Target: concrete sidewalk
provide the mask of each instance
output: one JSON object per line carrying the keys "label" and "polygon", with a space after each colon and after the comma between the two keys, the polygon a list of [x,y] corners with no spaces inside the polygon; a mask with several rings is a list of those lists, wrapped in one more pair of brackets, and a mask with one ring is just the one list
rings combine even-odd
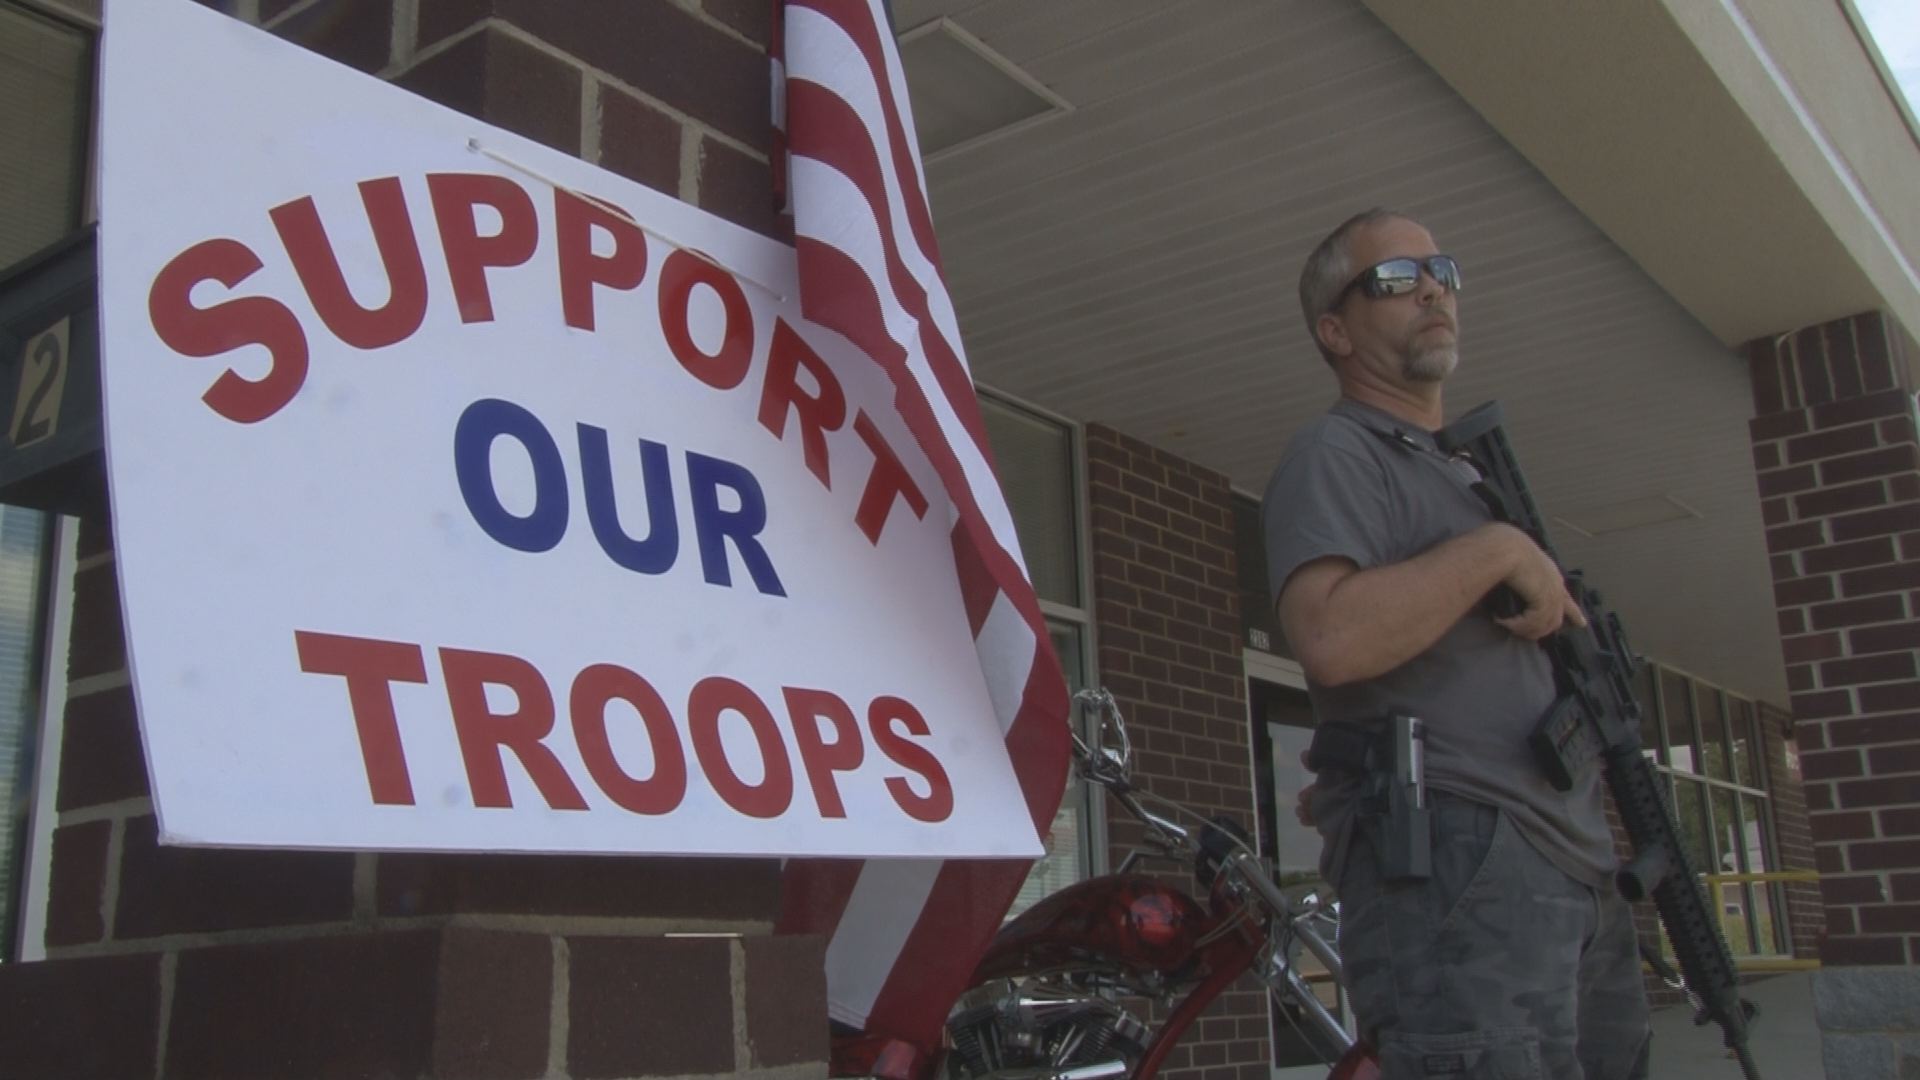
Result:
{"label": "concrete sidewalk", "polygon": [[[1743,985],[1742,996],[1754,1002],[1760,1010],[1749,1028],[1749,1043],[1762,1080],[1821,1080],[1825,1076],[1821,1052],[1821,1039],[1814,1013],[1811,972],[1792,972]],[[1683,1006],[1657,1009],[1652,1016],[1653,1038],[1651,1080],[1740,1080],[1742,1073],[1725,1049],[1720,1028],[1716,1025],[1693,1026],[1690,1010]]]}

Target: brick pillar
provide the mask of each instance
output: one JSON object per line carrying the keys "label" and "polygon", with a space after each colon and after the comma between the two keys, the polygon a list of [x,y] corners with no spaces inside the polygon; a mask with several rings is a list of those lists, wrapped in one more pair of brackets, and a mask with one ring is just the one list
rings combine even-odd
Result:
{"label": "brick pillar", "polygon": [[1898,325],[1871,312],[1748,344],[1756,413],[1751,430],[1811,829],[1827,925],[1815,989],[1829,1076],[1909,1077],[1920,1060],[1920,805],[1920,450],[1910,365],[1920,359]]}
{"label": "brick pillar", "polygon": [[[782,1080],[825,1075],[827,1024],[821,942],[768,934],[780,900],[775,860],[374,854],[190,849],[160,846],[133,709],[108,523],[94,519],[81,532],[44,962],[0,967],[0,1074],[61,1077],[362,1076],[533,1078],[740,1075]],[[209,4],[460,110],[601,165],[775,237],[784,229],[770,209],[767,64],[760,44],[771,22],[769,0],[710,0],[607,4],[513,0],[229,0]],[[667,938],[680,929],[738,936]]]}
{"label": "brick pillar", "polygon": [[[1136,750],[1134,776],[1139,787],[1206,815],[1227,814],[1253,830],[1255,810],[1244,668],[1240,650],[1233,510],[1226,478],[1108,428],[1092,424],[1086,430],[1100,679],[1119,699]],[[1169,1075],[1182,1080],[1268,1080],[1270,1057],[1265,989],[1245,977],[1217,1001],[1168,1060]],[[1140,841],[1141,829],[1122,811],[1109,807],[1110,857],[1115,865]],[[1194,890],[1191,872],[1169,872],[1168,883]]]}

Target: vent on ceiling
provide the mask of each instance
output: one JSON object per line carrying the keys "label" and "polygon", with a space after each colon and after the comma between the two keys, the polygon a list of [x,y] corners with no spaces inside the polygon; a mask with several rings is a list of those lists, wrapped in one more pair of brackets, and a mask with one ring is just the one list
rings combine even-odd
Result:
{"label": "vent on ceiling", "polygon": [[1664,494],[1629,500],[1576,512],[1570,517],[1556,516],[1552,519],[1558,524],[1584,537],[1589,538],[1683,520],[1702,519],[1704,515],[1673,496]]}
{"label": "vent on ceiling", "polygon": [[935,161],[1070,112],[1071,104],[945,16],[906,31],[898,38],[921,151],[925,161]]}

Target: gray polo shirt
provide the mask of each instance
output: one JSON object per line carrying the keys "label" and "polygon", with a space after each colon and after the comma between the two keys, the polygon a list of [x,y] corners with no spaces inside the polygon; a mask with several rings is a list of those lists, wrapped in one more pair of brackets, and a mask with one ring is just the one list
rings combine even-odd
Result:
{"label": "gray polo shirt", "polygon": [[[1617,864],[1601,801],[1599,769],[1590,769],[1569,793],[1555,792],[1533,761],[1525,738],[1556,697],[1550,663],[1541,647],[1510,634],[1477,608],[1458,621],[1431,649],[1382,676],[1338,687],[1307,683],[1317,720],[1347,720],[1383,729],[1385,715],[1400,710],[1427,723],[1426,773],[1429,786],[1497,806],[1543,855],[1576,879],[1603,887]],[[1488,509],[1469,487],[1478,476],[1470,464],[1441,455],[1427,430],[1345,398],[1295,437],[1268,484],[1263,503],[1265,541],[1275,599],[1294,570],[1329,555],[1350,559],[1363,570],[1403,561],[1492,520]],[[1322,867],[1334,878],[1339,868],[1325,865],[1352,815],[1357,785],[1323,779],[1313,807],[1326,847]]]}

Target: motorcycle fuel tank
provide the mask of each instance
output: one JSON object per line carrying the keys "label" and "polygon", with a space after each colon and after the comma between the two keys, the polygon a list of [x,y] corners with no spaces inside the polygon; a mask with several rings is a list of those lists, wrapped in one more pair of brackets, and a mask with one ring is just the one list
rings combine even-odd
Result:
{"label": "motorcycle fuel tank", "polygon": [[1111,875],[1083,881],[1046,898],[1000,929],[975,974],[975,982],[1087,962],[1114,964],[1137,971],[1173,972],[1192,958],[1198,941],[1216,921],[1188,895],[1148,877]]}

